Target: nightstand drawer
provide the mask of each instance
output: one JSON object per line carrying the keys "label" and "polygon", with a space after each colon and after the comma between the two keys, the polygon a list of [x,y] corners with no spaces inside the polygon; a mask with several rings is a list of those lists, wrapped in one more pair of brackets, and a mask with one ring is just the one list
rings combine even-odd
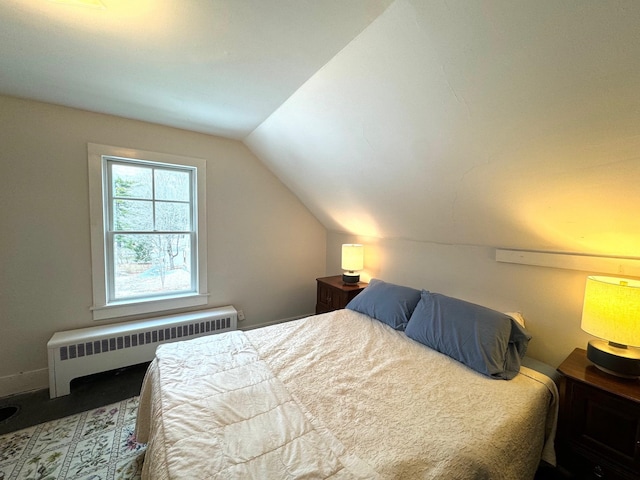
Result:
{"label": "nightstand drawer", "polygon": [[318,283],[317,302],[329,310],[334,310],[340,308],[339,306],[343,299],[344,294],[343,293],[328,285],[322,283]]}
{"label": "nightstand drawer", "polygon": [[632,379],[628,380],[619,378],[600,371],[588,360],[584,349],[575,349],[557,369],[563,375],[560,385],[560,405],[556,443],[559,464],[581,479],[605,479],[636,480],[640,479],[640,381]]}
{"label": "nightstand drawer", "polygon": [[604,459],[595,457],[591,454],[586,456],[582,455],[576,456],[574,463],[571,466],[571,472],[580,479],[591,480],[638,480],[638,475],[632,472],[621,471],[619,467],[609,463]]}
{"label": "nightstand drawer", "polygon": [[317,293],[316,314],[323,313],[343,308],[368,285],[361,282],[354,285],[344,285],[342,279],[342,275],[320,278],[317,279]]}
{"label": "nightstand drawer", "polygon": [[640,405],[622,400],[618,397],[588,386],[572,382],[569,393],[572,397],[571,425],[572,430],[570,434],[571,440],[579,443],[588,449],[604,453],[608,457],[620,464],[640,472]]}

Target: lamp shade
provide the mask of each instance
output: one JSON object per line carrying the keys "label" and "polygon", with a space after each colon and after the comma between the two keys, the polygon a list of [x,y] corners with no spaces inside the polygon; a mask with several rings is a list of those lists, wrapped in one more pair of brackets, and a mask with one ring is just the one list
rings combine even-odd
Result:
{"label": "lamp shade", "polygon": [[341,268],[350,272],[362,270],[364,267],[363,261],[364,255],[364,248],[362,244],[343,244],[342,247]]}
{"label": "lamp shade", "polygon": [[589,276],[586,283],[581,328],[586,332],[592,335],[617,344],[637,347],[640,346],[640,281],[622,278],[599,276]]}

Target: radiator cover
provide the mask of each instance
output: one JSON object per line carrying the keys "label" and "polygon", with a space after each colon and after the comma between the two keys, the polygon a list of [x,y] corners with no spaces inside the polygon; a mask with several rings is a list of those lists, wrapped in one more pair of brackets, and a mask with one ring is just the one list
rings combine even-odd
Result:
{"label": "radiator cover", "polygon": [[150,361],[154,358],[156,347],[160,344],[184,340],[237,329],[237,310],[231,306],[122,323],[98,326],[55,333],[48,342],[49,389],[50,399],[70,394],[70,382],[75,378]]}

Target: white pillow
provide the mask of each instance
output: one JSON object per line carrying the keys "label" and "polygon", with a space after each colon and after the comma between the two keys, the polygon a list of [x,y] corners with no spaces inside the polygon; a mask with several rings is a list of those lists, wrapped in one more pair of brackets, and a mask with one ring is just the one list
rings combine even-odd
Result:
{"label": "white pillow", "polygon": [[521,312],[503,312],[507,315],[514,319],[518,324],[524,328],[526,328],[525,324],[525,320]]}

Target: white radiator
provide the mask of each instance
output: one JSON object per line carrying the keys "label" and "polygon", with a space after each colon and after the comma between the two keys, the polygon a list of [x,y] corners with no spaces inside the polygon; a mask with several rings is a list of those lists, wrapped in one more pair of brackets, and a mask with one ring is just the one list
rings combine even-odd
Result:
{"label": "white radiator", "polygon": [[211,309],[117,324],[113,324],[66,331],[55,333],[47,344],[48,352],[49,380],[50,399],[70,394],[70,382],[75,378],[151,361],[154,357],[156,348],[159,344],[184,340],[237,329],[237,311],[231,306]]}

